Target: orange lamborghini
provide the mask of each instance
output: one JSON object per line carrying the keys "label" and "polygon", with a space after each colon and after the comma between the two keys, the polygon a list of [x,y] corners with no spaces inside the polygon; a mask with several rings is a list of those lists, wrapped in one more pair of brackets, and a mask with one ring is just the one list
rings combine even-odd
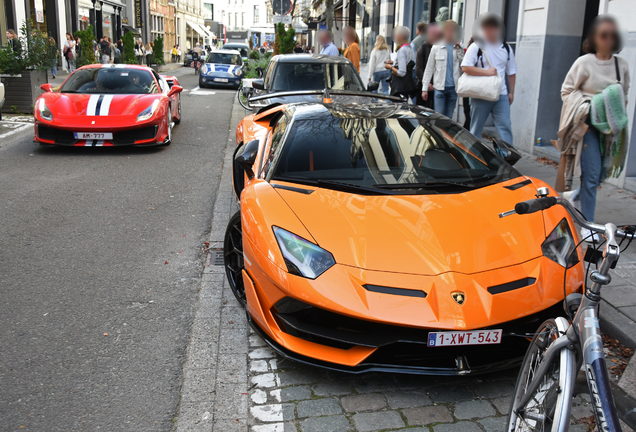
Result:
{"label": "orange lamborghini", "polygon": [[517,365],[524,356],[530,335],[546,317],[562,314],[564,296],[581,290],[584,272],[575,228],[566,211],[558,206],[529,215],[499,218],[500,213],[534,197],[544,182],[523,176],[495,150],[446,117],[420,107],[378,102],[364,105],[328,103],[273,104],[242,120],[237,129],[232,182],[241,207],[228,224],[224,247],[226,274],[237,299],[245,306],[250,324],[280,355],[305,363],[347,372],[384,371],[449,375],[492,371]]}

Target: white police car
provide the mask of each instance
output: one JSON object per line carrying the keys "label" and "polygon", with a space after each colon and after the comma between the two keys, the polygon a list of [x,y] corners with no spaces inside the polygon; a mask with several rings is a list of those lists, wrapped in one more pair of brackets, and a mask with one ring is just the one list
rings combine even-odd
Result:
{"label": "white police car", "polygon": [[211,52],[207,57],[201,67],[199,79],[199,87],[204,88],[209,86],[230,87],[238,88],[244,75],[243,61],[240,52],[235,50],[226,50],[222,49]]}

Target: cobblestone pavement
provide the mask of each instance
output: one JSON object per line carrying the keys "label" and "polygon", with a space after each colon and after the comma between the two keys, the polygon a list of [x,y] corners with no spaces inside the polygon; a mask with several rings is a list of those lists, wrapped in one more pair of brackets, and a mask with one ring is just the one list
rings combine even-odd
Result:
{"label": "cobblestone pavement", "polygon": [[[357,431],[450,432],[503,432],[517,370],[485,375],[461,377],[432,377],[386,374],[349,375],[306,366],[279,357],[247,326],[245,314],[231,293],[223,271],[221,250],[224,231],[230,216],[238,209],[232,195],[230,163],[234,146],[232,129],[226,152],[222,178],[209,239],[211,252],[200,283],[199,296],[185,365],[179,412],[175,420],[177,431],[323,432]],[[574,400],[572,432],[584,432],[588,428],[583,424],[574,424],[579,418],[591,416],[589,396],[583,393]],[[235,103],[232,128],[244,114]]]}

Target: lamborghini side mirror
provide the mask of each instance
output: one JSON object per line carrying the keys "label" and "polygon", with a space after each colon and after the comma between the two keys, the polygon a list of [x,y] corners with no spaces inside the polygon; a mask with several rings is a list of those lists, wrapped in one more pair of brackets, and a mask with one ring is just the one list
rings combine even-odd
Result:
{"label": "lamborghini side mirror", "polygon": [[367,90],[368,91],[372,92],[378,90],[379,86],[379,83],[374,81],[372,81],[368,83]]}
{"label": "lamborghini side mirror", "polygon": [[263,90],[265,89],[264,84],[264,80],[262,79],[255,79],[253,80],[252,81],[252,86],[254,89]]}
{"label": "lamborghini side mirror", "polygon": [[252,168],[257,156],[258,152],[259,144],[259,140],[253,140],[241,146],[243,147],[237,151],[235,158],[235,163],[243,169],[247,174],[249,179],[253,178],[254,176],[253,168]]}
{"label": "lamborghini side mirror", "polygon": [[493,145],[495,150],[499,156],[505,160],[508,164],[513,165],[521,159],[522,155],[511,145],[505,141],[497,138],[493,138]]}

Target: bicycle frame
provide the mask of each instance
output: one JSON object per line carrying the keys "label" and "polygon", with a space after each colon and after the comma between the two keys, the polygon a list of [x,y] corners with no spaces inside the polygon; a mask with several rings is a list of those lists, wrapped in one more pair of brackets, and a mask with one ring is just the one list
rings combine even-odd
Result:
{"label": "bicycle frame", "polygon": [[593,231],[601,233],[606,237],[606,246],[600,266],[589,275],[593,283],[590,288],[586,290],[576,314],[566,332],[550,345],[546,351],[538,369],[514,411],[518,412],[520,407],[525,407],[541,384],[540,380],[557,356],[568,351],[574,355],[567,355],[565,370],[560,372],[566,374],[565,387],[560,390],[564,392],[564,407],[555,407],[562,413],[561,424],[553,425],[553,431],[564,432],[569,428],[571,401],[573,395],[575,378],[582,365],[585,364],[585,372],[598,429],[603,432],[622,432],[615,406],[604,356],[603,345],[598,316],[598,308],[601,298],[600,293],[602,286],[610,283],[609,271],[620,255],[620,249],[616,241],[616,236],[625,237],[624,233],[613,224],[600,225],[589,223],[574,210],[569,202],[558,198],[557,202],[565,207],[578,224]]}

